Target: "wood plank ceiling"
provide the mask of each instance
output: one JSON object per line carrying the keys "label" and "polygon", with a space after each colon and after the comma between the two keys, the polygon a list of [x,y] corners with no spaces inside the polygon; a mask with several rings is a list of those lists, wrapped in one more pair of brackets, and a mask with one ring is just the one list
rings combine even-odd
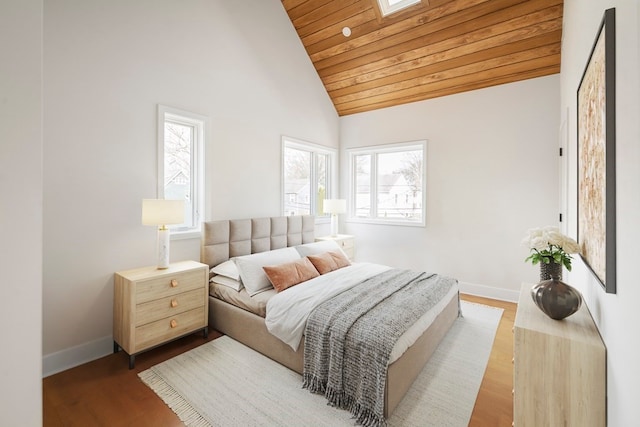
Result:
{"label": "wood plank ceiling", "polygon": [[[563,0],[427,0],[386,17],[381,16],[376,0],[282,0],[283,5],[340,116],[408,103],[560,72],[560,50],[562,26]],[[342,33],[343,26],[351,28],[351,37],[345,37]]]}

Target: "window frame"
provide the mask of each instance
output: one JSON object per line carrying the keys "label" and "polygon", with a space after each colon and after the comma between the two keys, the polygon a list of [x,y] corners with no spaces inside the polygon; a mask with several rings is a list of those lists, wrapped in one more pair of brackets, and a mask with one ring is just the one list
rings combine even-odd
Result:
{"label": "window frame", "polygon": [[[333,198],[337,198],[337,168],[337,149],[318,144],[313,143],[296,138],[283,135],[281,138],[281,210],[283,216],[288,216],[285,210],[285,199],[286,195],[285,188],[285,152],[286,148],[290,148],[310,152],[312,160],[312,169],[310,172],[310,183],[317,183],[317,167],[316,156],[319,154],[328,156],[328,161],[326,166],[327,184],[326,199]],[[316,198],[312,197],[310,200],[310,215],[313,215],[317,224],[330,222],[330,214],[324,214],[320,215],[315,213],[317,209]]]}
{"label": "window frame", "polygon": [[421,0],[402,0],[395,4],[391,5],[388,0],[376,0],[379,7],[382,17],[386,17],[394,13],[398,12],[407,8],[421,3]]}
{"label": "window frame", "polygon": [[[357,223],[391,225],[422,227],[426,227],[427,189],[427,155],[428,139],[419,140],[365,147],[351,148],[346,150],[348,155],[349,163],[349,193],[347,221]],[[422,207],[420,220],[385,219],[377,217],[378,203],[378,154],[395,153],[407,151],[412,151],[418,148],[422,148],[422,195],[421,199]],[[362,155],[368,155],[372,156],[370,166],[370,202],[371,210],[368,217],[362,217],[356,216],[356,208],[357,194],[356,187],[357,183],[355,163],[356,157]]]}
{"label": "window frame", "polygon": [[205,147],[207,143],[209,123],[208,117],[164,105],[158,104],[157,109],[158,118],[157,139],[157,198],[164,199],[165,191],[164,161],[165,157],[165,123],[169,122],[194,127],[194,132],[190,155],[191,155],[190,169],[191,199],[193,216],[193,227],[178,227],[174,225],[169,225],[171,240],[194,238],[200,238],[202,234],[202,225],[205,214],[204,186],[205,178]]}

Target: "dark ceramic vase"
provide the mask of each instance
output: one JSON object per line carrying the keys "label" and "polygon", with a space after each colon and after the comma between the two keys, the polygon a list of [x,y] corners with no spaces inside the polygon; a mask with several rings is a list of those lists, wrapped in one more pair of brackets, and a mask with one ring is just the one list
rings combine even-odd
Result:
{"label": "dark ceramic vase", "polygon": [[558,279],[558,280],[562,280],[562,264],[559,264],[552,261],[551,263],[540,262],[540,281],[548,280],[554,277]]}
{"label": "dark ceramic vase", "polygon": [[582,296],[576,289],[556,278],[542,281],[531,289],[531,294],[534,302],[546,315],[555,320],[561,320],[577,312],[582,303]]}

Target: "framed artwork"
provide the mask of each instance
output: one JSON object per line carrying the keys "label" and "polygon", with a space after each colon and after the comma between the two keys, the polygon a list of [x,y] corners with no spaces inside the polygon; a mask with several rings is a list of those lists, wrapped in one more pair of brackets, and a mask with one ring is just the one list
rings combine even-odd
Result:
{"label": "framed artwork", "polygon": [[578,242],[580,246],[582,259],[599,281],[607,293],[616,293],[616,222],[615,199],[616,192],[615,179],[615,90],[615,8],[605,10],[604,15],[577,91],[577,114],[578,228]]}

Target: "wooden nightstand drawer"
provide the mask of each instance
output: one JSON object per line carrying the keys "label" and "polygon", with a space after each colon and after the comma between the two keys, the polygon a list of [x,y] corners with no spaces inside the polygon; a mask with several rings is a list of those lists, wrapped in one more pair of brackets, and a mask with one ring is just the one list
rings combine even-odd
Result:
{"label": "wooden nightstand drawer", "polygon": [[137,282],[136,293],[136,302],[137,304],[182,293],[190,290],[202,288],[202,272],[195,270],[166,275],[143,281]]}
{"label": "wooden nightstand drawer", "polygon": [[354,259],[355,252],[353,247],[349,247],[351,248],[343,248],[343,250],[346,255],[349,259],[349,260],[353,261]]}
{"label": "wooden nightstand drawer", "polygon": [[192,260],[173,263],[166,269],[158,269],[154,267],[147,267],[118,272],[114,276],[113,338],[114,342],[114,353],[122,349],[129,354],[129,367],[133,368],[136,354],[150,348],[200,329],[206,338],[208,334],[208,286],[209,266]]}
{"label": "wooden nightstand drawer", "polygon": [[336,242],[351,261],[354,261],[355,249],[355,238],[351,235],[339,234],[335,236],[326,236],[318,237],[314,240],[319,241],[325,241],[332,240]]}
{"label": "wooden nightstand drawer", "polygon": [[354,239],[352,238],[348,238],[344,239],[336,240],[336,241],[340,246],[341,248],[350,260],[354,260],[355,248]]}
{"label": "wooden nightstand drawer", "polygon": [[206,316],[205,307],[202,307],[162,319],[136,328],[136,347],[134,352],[138,352],[191,332],[201,328]]}
{"label": "wooden nightstand drawer", "polygon": [[200,288],[194,290],[143,303],[138,305],[136,309],[136,326],[142,325],[187,311],[203,306],[203,290]]}
{"label": "wooden nightstand drawer", "polygon": [[340,245],[343,250],[352,249],[354,248],[354,239],[352,238],[347,238],[349,239],[344,239],[336,240],[336,242]]}

